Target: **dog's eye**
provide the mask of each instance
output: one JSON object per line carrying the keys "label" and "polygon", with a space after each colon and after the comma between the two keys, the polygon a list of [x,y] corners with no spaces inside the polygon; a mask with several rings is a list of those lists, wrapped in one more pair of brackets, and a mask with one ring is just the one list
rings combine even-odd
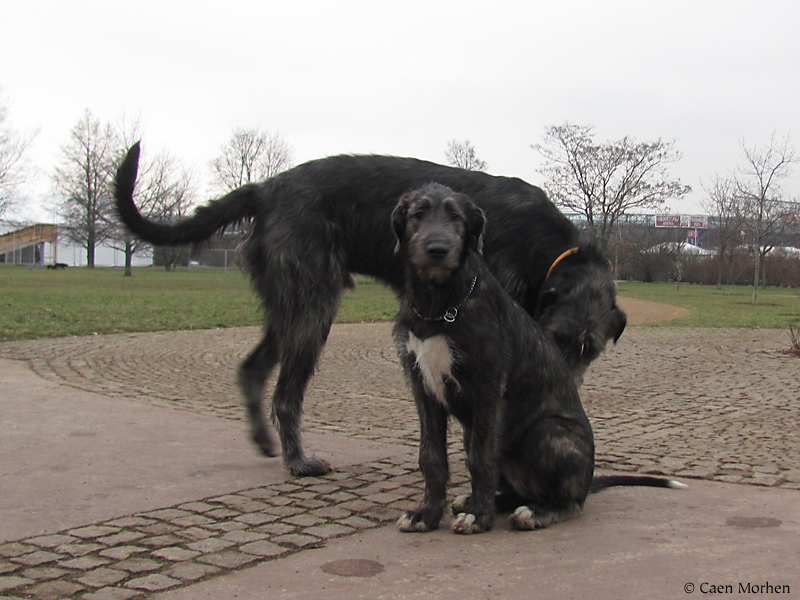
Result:
{"label": "dog's eye", "polygon": [[417,211],[413,213],[412,213],[409,218],[413,220],[421,220],[424,216],[424,212],[422,211]]}
{"label": "dog's eye", "polygon": [[457,222],[461,220],[461,218],[459,214],[455,213],[449,213],[448,216],[448,221],[453,222]]}

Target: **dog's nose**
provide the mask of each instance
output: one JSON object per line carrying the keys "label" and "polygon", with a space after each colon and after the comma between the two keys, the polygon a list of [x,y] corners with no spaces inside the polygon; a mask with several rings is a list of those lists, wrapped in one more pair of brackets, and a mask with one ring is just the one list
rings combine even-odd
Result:
{"label": "dog's nose", "polygon": [[430,242],[426,248],[427,253],[430,258],[434,260],[440,260],[444,258],[447,254],[449,250],[449,246],[442,242]]}

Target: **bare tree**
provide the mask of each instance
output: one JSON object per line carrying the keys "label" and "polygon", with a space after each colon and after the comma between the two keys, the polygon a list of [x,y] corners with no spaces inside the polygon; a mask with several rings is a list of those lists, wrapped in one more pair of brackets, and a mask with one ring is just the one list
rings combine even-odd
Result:
{"label": "bare tree", "polygon": [[[191,174],[169,153],[162,151],[150,162],[143,157],[139,164],[139,172],[134,197],[135,202],[141,213],[160,222],[173,222],[187,215],[195,197]],[[111,245],[125,252],[125,276],[132,276],[132,260],[134,255],[151,246],[132,236],[118,221],[114,215],[116,228]],[[175,265],[186,260],[189,252],[187,248],[169,248],[156,251],[168,271],[174,270]]]}
{"label": "bare tree", "polygon": [[8,115],[8,107],[0,96],[0,218],[15,204],[15,195],[22,184],[26,183],[30,175],[30,170],[24,159],[24,154],[31,144],[38,132],[23,133],[14,129],[9,122]]}
{"label": "bare tree", "polygon": [[726,255],[733,249],[740,238],[742,225],[742,209],[740,204],[735,179],[715,175],[710,183],[703,185],[707,197],[700,202],[704,210],[717,219],[717,226],[714,231],[718,245],[718,260],[717,289],[721,289]]}
{"label": "bare tree", "polygon": [[87,109],[78,123],[71,132],[69,142],[61,148],[62,157],[60,166],[56,168],[53,179],[55,191],[65,198],[62,209],[65,220],[67,237],[87,250],[87,266],[94,268],[96,247],[113,234],[110,185],[111,174],[117,162],[120,145],[117,134],[109,124],[104,125]]}
{"label": "bare tree", "polygon": [[[129,277],[133,276],[132,264],[134,255],[150,246],[134,237],[119,220],[116,214],[111,214],[112,224],[111,247],[122,251],[125,256],[124,276]],[[142,138],[142,126],[140,116],[132,117],[124,113],[119,118],[116,125],[116,130],[120,139],[120,156],[124,156],[127,149]]]}
{"label": "bare tree", "polygon": [[736,188],[741,200],[744,214],[744,225],[748,232],[755,254],[753,303],[757,303],[760,278],[764,257],[775,245],[781,235],[793,221],[792,214],[796,209],[789,201],[780,184],[793,173],[793,167],[797,160],[790,136],[777,140],[774,133],[768,143],[762,147],[748,145],[745,141],[741,143],[744,161],[734,176]]}
{"label": "bare tree", "polygon": [[[178,165],[169,155],[163,154],[155,161],[144,181],[149,181],[150,187],[141,191],[149,195],[150,211],[160,222],[173,223],[188,216],[196,195],[192,182],[191,173]],[[160,247],[155,249],[157,262],[162,263],[167,271],[174,271],[176,266],[187,263],[191,254],[191,249],[185,246],[180,247]]]}
{"label": "bare tree", "polygon": [[627,136],[618,141],[595,144],[593,127],[567,124],[546,128],[543,143],[532,145],[547,161],[539,171],[549,180],[545,186],[552,199],[562,207],[581,214],[586,218],[593,236],[606,251],[618,220],[633,209],[660,207],[667,199],[679,199],[691,190],[669,175],[668,166],[681,158],[681,153],[674,149],[675,143],[658,140],[654,142],[639,142]]}
{"label": "bare tree", "polygon": [[449,165],[468,170],[481,171],[485,171],[488,167],[487,163],[483,160],[478,158],[474,147],[469,140],[460,141],[454,140],[448,141],[448,146],[445,152],[446,160]]}
{"label": "bare tree", "polygon": [[247,183],[263,181],[292,166],[293,162],[293,151],[291,147],[280,134],[262,131],[257,128],[235,128],[228,142],[222,146],[222,154],[211,162],[215,182],[222,190],[229,191]]}

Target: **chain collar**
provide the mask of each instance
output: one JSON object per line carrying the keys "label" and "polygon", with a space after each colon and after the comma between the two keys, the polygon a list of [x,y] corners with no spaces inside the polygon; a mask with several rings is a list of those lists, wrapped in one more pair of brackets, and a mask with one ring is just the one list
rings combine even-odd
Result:
{"label": "chain collar", "polygon": [[444,314],[434,318],[428,318],[421,315],[413,305],[409,305],[416,316],[420,319],[427,322],[438,322],[443,320],[448,323],[452,323],[455,321],[458,314],[458,309],[464,304],[471,294],[475,287],[478,277],[477,273],[473,279],[473,280],[470,288],[463,300],[455,306],[447,309]]}

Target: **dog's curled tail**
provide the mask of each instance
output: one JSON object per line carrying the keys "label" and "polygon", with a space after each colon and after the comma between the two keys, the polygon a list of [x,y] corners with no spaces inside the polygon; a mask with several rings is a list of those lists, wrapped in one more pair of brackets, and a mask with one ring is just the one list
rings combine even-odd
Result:
{"label": "dog's curled tail", "polygon": [[689,487],[688,486],[675,480],[649,476],[619,475],[609,475],[607,476],[595,476],[590,487],[590,493],[596,493],[610,487],[629,486],[641,486],[680,489]]}
{"label": "dog's curled tail", "polygon": [[170,246],[197,244],[206,240],[233,223],[238,223],[257,215],[260,186],[256,184],[248,184],[236,189],[225,196],[197,209],[194,215],[173,224],[158,223],[143,216],[134,203],[133,195],[137,177],[140,152],[140,145],[138,141],[129,149],[125,158],[117,170],[114,186],[117,213],[125,225],[135,236],[155,245]]}

